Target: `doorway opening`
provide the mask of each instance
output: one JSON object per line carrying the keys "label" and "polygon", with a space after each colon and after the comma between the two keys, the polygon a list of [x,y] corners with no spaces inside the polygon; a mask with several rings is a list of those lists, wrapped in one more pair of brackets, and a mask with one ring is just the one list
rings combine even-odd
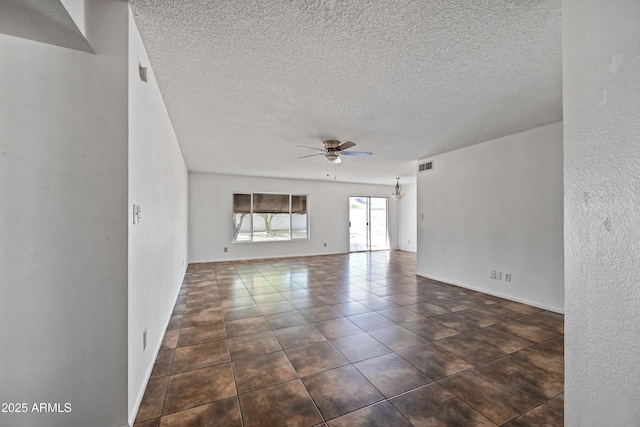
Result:
{"label": "doorway opening", "polygon": [[388,225],[388,198],[384,197],[355,196],[349,198],[349,208],[350,252],[385,250],[389,250]]}

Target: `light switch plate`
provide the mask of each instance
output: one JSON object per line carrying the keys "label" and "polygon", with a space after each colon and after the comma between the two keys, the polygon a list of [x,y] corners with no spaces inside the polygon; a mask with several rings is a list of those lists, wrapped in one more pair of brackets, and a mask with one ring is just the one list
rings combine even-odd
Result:
{"label": "light switch plate", "polygon": [[141,217],[141,209],[139,205],[135,204],[133,204],[133,224],[137,224],[140,223]]}

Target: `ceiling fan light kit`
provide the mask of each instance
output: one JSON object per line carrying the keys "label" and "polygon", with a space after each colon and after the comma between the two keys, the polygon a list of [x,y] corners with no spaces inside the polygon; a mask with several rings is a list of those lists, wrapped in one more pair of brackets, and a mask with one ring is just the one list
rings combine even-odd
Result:
{"label": "ceiling fan light kit", "polygon": [[397,181],[395,188],[395,191],[391,196],[394,200],[399,201],[403,198],[405,194],[403,193],[401,193],[401,186],[399,183],[399,178],[398,176]]}

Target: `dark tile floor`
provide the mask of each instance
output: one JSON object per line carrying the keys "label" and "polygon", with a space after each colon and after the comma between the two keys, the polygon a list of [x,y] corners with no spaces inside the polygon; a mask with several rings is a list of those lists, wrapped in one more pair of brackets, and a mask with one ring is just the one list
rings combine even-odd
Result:
{"label": "dark tile floor", "polygon": [[412,253],[392,251],[190,265],[137,417],[135,426],[350,426],[563,426],[564,346],[563,315],[415,276],[416,255]]}

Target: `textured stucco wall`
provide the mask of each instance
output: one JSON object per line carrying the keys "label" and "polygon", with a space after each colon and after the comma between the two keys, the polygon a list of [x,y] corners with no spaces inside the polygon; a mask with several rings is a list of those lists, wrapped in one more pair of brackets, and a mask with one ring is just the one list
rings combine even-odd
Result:
{"label": "textured stucco wall", "polygon": [[[187,170],[171,123],[133,18],[130,13],[129,22],[129,224],[128,315],[128,360],[129,420],[132,425],[139,406],[179,292],[186,268],[187,250],[187,209],[188,179]],[[141,206],[141,222],[133,225],[132,204]],[[142,82],[139,77],[138,63],[148,66],[148,82]],[[147,330],[147,346],[144,350],[142,333]]]}
{"label": "textured stucco wall", "polygon": [[636,0],[564,0],[563,5],[563,30],[565,229],[566,355],[565,421],[567,426],[640,426],[640,370],[637,365],[640,347],[640,92],[640,3]]}
{"label": "textured stucco wall", "polygon": [[[390,198],[390,203],[397,203],[399,212],[398,217],[398,249],[412,252],[416,252],[417,244],[417,186],[415,182],[402,185],[402,191],[406,195],[399,203]],[[414,167],[417,169],[417,165]]]}
{"label": "textured stucco wall", "polygon": [[[121,426],[127,424],[127,51],[127,4],[118,0],[86,0],[89,11],[86,20],[96,54],[92,54],[0,34],[0,402],[28,403],[29,413],[0,412],[0,426],[20,427],[57,426]],[[70,413],[40,413],[31,411],[33,403],[70,404]]]}
{"label": "textured stucco wall", "polygon": [[[339,253],[349,253],[349,196],[358,196],[389,197],[393,191],[393,185],[387,186],[304,180],[294,180],[195,173],[189,173],[189,237],[188,244],[189,262],[202,262]],[[231,243],[232,233],[232,192],[275,192],[305,194],[309,195],[309,240],[273,242]],[[390,199],[388,206],[388,216],[390,248],[397,249],[397,240],[398,204]],[[223,252],[224,247],[228,247],[228,252]]]}
{"label": "textured stucco wall", "polygon": [[[559,312],[564,311],[563,263],[562,123],[558,122],[426,159],[434,162],[434,170],[418,173],[418,215],[417,274],[423,276]],[[490,279],[492,269],[512,276],[510,281]]]}

